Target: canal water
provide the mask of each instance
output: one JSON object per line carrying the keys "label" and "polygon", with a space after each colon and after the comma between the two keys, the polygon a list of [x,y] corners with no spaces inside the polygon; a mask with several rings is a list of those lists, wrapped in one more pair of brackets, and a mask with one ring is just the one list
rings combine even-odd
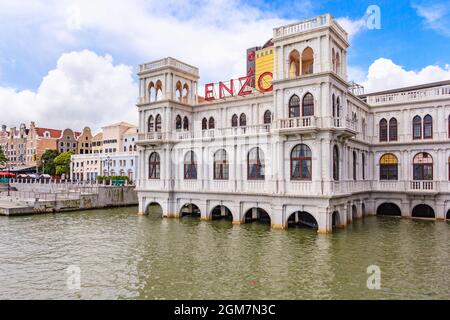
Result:
{"label": "canal water", "polygon": [[[346,229],[338,230],[331,235],[323,236],[310,229],[271,230],[268,226],[257,223],[235,226],[229,221],[202,222],[193,218],[163,219],[153,216],[136,216],[137,208],[116,209],[10,218],[0,217],[0,299],[101,299],[340,299],[450,299],[450,223],[382,217],[370,217],[356,221]],[[367,267],[377,265],[381,271],[381,289],[372,291],[367,288]],[[75,290],[73,278],[80,271],[80,290]]]}

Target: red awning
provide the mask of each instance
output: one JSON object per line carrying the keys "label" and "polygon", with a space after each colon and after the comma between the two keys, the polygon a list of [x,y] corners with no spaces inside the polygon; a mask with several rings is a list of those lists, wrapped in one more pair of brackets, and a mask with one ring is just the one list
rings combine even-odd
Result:
{"label": "red awning", "polygon": [[4,177],[2,178],[9,177],[15,177],[17,176],[13,173],[7,172],[0,172],[0,177]]}

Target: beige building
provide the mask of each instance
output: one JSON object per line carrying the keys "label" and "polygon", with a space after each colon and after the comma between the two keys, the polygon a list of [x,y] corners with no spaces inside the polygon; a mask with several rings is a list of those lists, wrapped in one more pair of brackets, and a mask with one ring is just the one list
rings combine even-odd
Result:
{"label": "beige building", "polygon": [[103,134],[104,133],[100,132],[93,137],[92,142],[92,153],[95,154],[99,154],[103,153]]}
{"label": "beige building", "polygon": [[62,133],[57,142],[57,146],[58,150],[60,153],[64,152],[68,152],[70,151],[74,153],[77,153],[78,149],[78,138],[81,134],[79,132],[75,132],[71,129],[67,128]]}
{"label": "beige building", "polygon": [[90,127],[84,127],[83,131],[79,137],[78,138],[78,146],[77,153],[80,154],[91,154],[92,152],[92,140],[93,138]]}
{"label": "beige building", "polygon": [[103,153],[107,153],[109,154],[119,152],[123,149],[123,143],[122,138],[125,133],[131,128],[135,128],[137,127],[126,122],[120,122],[114,124],[102,127],[103,137]]}

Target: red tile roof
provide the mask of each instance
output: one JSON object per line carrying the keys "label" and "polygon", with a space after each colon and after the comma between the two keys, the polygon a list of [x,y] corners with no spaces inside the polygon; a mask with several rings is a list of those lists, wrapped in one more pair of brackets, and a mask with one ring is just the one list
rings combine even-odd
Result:
{"label": "red tile roof", "polygon": [[50,134],[50,137],[53,138],[57,139],[60,138],[62,132],[61,130],[45,128],[40,128],[36,127],[36,132],[40,137],[44,137],[44,133],[47,132],[51,133]]}

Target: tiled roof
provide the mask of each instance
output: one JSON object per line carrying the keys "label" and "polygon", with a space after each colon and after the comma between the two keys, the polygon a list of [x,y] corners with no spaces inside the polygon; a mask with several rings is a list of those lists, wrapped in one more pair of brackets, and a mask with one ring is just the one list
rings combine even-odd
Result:
{"label": "tiled roof", "polygon": [[61,131],[61,130],[45,128],[42,128],[36,127],[36,132],[40,137],[44,137],[44,133],[49,131],[51,139],[52,138],[56,138],[54,139],[60,138],[62,132]]}

